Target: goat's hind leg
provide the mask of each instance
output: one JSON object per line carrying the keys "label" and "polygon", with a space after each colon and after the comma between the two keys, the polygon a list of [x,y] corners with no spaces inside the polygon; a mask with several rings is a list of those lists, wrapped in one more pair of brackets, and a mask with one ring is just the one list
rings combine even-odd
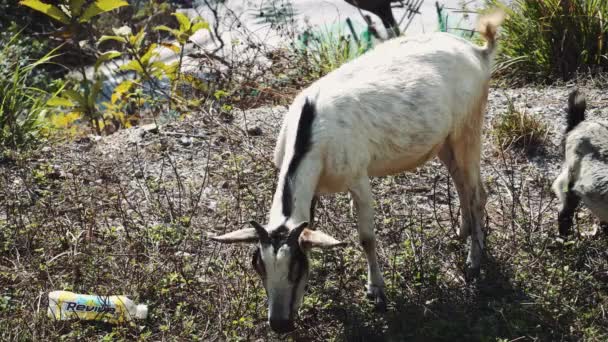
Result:
{"label": "goat's hind leg", "polygon": [[481,181],[480,170],[480,149],[478,144],[467,144],[467,140],[456,142],[449,137],[439,153],[439,157],[446,166],[456,186],[459,198],[461,210],[461,227],[459,233],[460,237],[465,238],[470,234],[471,240],[471,244],[467,258],[467,267],[466,274],[468,280],[479,275],[482,254],[484,246],[484,234],[482,228],[484,211],[486,200],[486,193]]}
{"label": "goat's hind leg", "polygon": [[376,240],[374,232],[374,215],[373,200],[369,178],[365,177],[358,180],[357,184],[350,187],[350,191],[355,203],[357,214],[357,225],[360,242],[366,255],[368,266],[368,274],[367,295],[374,303],[377,310],[382,311],[386,310],[386,297],[384,291],[384,282],[381,270],[378,263],[376,251]]}

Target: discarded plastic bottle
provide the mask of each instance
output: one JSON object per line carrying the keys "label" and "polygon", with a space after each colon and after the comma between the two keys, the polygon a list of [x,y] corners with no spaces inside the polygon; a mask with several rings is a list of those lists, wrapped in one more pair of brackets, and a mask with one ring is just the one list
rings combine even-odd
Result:
{"label": "discarded plastic bottle", "polygon": [[84,320],[92,320],[101,321],[109,323],[120,323],[134,319],[146,319],[148,311],[147,306],[142,304],[137,305],[125,296],[102,296],[78,294],[66,291],[54,291],[49,293],[49,299],[48,316],[60,320],[67,320],[76,318]]}

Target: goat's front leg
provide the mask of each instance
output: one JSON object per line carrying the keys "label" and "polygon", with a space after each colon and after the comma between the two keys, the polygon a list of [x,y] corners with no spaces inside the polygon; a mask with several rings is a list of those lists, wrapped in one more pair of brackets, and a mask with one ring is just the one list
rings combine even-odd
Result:
{"label": "goat's front leg", "polygon": [[384,282],[381,270],[378,263],[376,251],[376,241],[374,231],[374,213],[372,193],[369,178],[366,177],[359,180],[356,185],[352,186],[350,190],[355,203],[358,219],[357,224],[359,237],[361,245],[366,255],[368,266],[368,274],[367,295],[374,303],[377,310],[385,311],[386,307],[386,297],[384,291]]}
{"label": "goat's front leg", "polygon": [[564,237],[569,235],[572,225],[576,209],[580,202],[580,198],[571,190],[572,185],[570,181],[569,174],[570,173],[568,168],[564,168],[553,184],[552,187],[555,194],[558,198],[560,203],[560,207],[558,217],[559,234]]}

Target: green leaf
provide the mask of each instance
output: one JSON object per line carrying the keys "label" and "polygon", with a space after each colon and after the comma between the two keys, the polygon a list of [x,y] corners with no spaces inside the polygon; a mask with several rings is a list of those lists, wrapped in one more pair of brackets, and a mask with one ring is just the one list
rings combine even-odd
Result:
{"label": "green leaf", "polygon": [[103,42],[108,40],[112,40],[117,41],[123,43],[127,43],[127,39],[123,37],[119,36],[115,36],[103,35],[98,41],[97,43],[99,44]]}
{"label": "green leaf", "polygon": [[210,27],[208,22],[204,21],[198,21],[200,22],[196,22],[192,27],[192,34],[193,34],[202,29],[210,30]]}
{"label": "green leaf", "polygon": [[169,32],[175,36],[179,36],[181,33],[180,31],[170,28],[164,25],[159,25],[154,28],[154,30],[159,31],[165,31]]}
{"label": "green leaf", "polygon": [[169,79],[173,81],[175,79],[175,75],[177,70],[177,66],[180,62],[176,62],[168,64],[161,61],[156,61],[150,65],[151,67],[153,76],[160,78],[165,74],[166,74]]}
{"label": "green leaf", "polygon": [[139,50],[140,47],[144,39],[145,35],[144,28],[143,28],[134,36],[130,36],[129,39],[130,44],[138,50]]}
{"label": "green leaf", "polygon": [[134,71],[140,74],[142,74],[145,72],[144,71],[141,65],[135,60],[131,60],[131,61],[125,64],[120,67],[120,70],[127,71]]}
{"label": "green leaf", "polygon": [[154,50],[156,50],[157,44],[151,44],[148,49],[146,53],[140,58],[141,62],[145,65],[149,64],[150,60],[154,57],[158,55],[158,52]]}
{"label": "green leaf", "polygon": [[87,22],[93,17],[98,15],[124,6],[129,6],[128,2],[121,0],[98,0],[87,8],[79,19],[79,22],[84,23],[82,22]]}
{"label": "green leaf", "polygon": [[74,90],[67,89],[63,91],[63,95],[64,95],[72,101],[75,102],[73,105],[74,106],[84,107],[86,105],[86,101],[84,97],[81,94]]}
{"label": "green leaf", "polygon": [[29,7],[37,11],[41,12],[54,19],[64,24],[69,24],[70,21],[66,14],[61,11],[58,7],[48,4],[42,2],[38,0],[23,0],[19,2],[21,5]]}
{"label": "green leaf", "polygon": [[113,59],[122,55],[122,53],[117,51],[112,50],[110,51],[104,52],[103,54],[99,56],[95,64],[95,71],[97,71],[97,70],[101,64],[109,60]]}
{"label": "green leaf", "polygon": [[72,107],[75,105],[74,104],[71,100],[55,96],[48,100],[46,104],[49,106],[54,107]]}
{"label": "green leaf", "polygon": [[111,104],[115,104],[122,95],[129,91],[134,84],[134,81],[130,80],[125,80],[115,87],[114,91],[111,97]]}
{"label": "green leaf", "polygon": [[191,24],[190,20],[186,15],[182,13],[177,12],[172,14],[175,16],[179,23],[180,29],[180,31],[185,32],[186,32],[191,29]]}

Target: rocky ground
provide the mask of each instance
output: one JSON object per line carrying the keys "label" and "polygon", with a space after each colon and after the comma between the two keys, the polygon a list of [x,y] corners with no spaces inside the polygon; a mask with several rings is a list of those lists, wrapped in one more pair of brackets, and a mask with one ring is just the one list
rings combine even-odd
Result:
{"label": "rocky ground", "polygon": [[[151,126],[123,130],[106,137],[87,137],[68,144],[49,146],[30,156],[5,156],[0,169],[0,185],[4,190],[0,215],[0,292],[0,322],[0,336],[9,339],[84,338],[95,339],[109,335],[126,338],[173,339],[282,339],[270,333],[265,321],[265,294],[249,265],[249,246],[218,246],[207,237],[244,226],[248,220],[265,221],[276,177],[271,155],[285,107],[274,107],[220,114],[198,113],[158,128]],[[390,340],[512,340],[603,340],[608,333],[605,309],[608,304],[608,255],[605,235],[578,237],[566,242],[555,238],[557,205],[549,187],[560,167],[560,141],[564,127],[569,86],[490,90],[481,169],[489,195],[487,210],[488,248],[480,281],[466,285],[463,274],[466,246],[454,238],[458,217],[458,200],[444,167],[436,159],[410,173],[373,180],[379,249],[391,304],[387,314],[375,315],[363,297],[366,264],[358,246],[347,194],[322,198],[316,226],[349,243],[343,251],[313,252],[313,274],[297,330],[292,336],[297,340],[339,339],[360,340],[379,338]],[[115,328],[76,322],[54,323],[44,316],[44,293],[61,288],[88,293],[126,294],[151,306],[149,319],[133,325]],[[533,154],[497,148],[494,125],[499,116],[509,110],[509,104],[548,125],[548,134]],[[608,118],[608,96],[603,89],[586,87],[589,119]],[[587,232],[595,222],[584,209],[579,215],[578,228]]]}

